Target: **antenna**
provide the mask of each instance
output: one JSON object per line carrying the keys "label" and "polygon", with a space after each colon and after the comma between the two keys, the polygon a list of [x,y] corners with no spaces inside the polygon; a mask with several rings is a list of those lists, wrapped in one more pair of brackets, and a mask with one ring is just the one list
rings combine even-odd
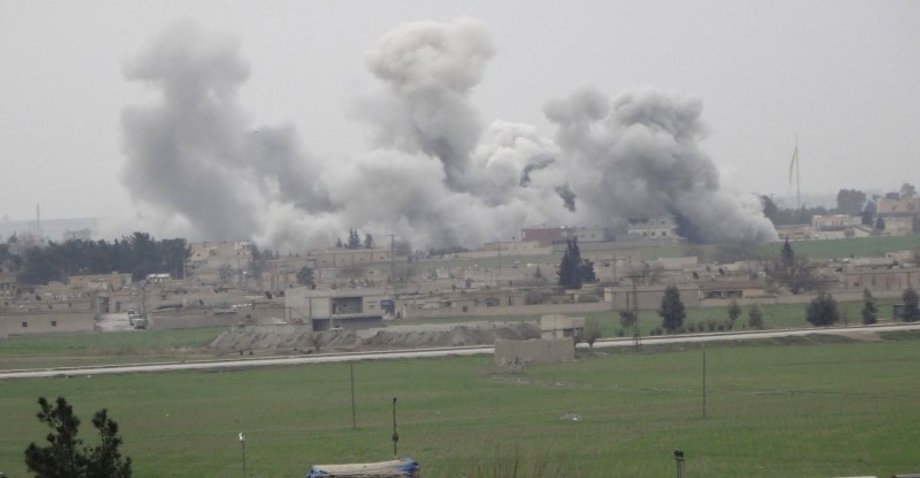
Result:
{"label": "antenna", "polygon": [[[797,193],[796,191],[797,197],[797,209],[801,209],[801,202],[800,179],[800,159],[797,153],[796,156],[796,179]],[[796,133],[796,152],[798,153],[798,137]]]}

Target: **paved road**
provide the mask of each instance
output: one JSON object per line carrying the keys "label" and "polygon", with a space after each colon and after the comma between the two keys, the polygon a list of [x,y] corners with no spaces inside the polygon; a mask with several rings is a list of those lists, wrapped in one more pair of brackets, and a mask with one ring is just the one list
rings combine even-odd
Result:
{"label": "paved road", "polygon": [[[343,362],[367,360],[377,360],[494,354],[493,346],[477,346],[395,351],[325,354],[290,357],[256,358],[231,360],[200,361],[162,364],[143,364],[110,366],[0,371],[0,379],[29,378],[82,375],[119,374],[145,372],[161,372],[187,370],[235,369],[255,367]],[[809,335],[814,334],[844,334],[907,330],[920,330],[920,323],[862,327],[845,327],[810,329],[797,329],[669,336],[642,337],[641,343],[646,345],[684,343],[695,343],[731,340],[751,340]],[[595,343],[594,348],[623,347],[630,347],[635,344],[631,338],[601,340]]]}

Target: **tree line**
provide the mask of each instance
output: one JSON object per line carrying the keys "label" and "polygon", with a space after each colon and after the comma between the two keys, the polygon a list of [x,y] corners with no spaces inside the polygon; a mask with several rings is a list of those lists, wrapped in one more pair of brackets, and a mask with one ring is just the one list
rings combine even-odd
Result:
{"label": "tree line", "polygon": [[183,277],[183,265],[189,253],[186,240],[181,238],[157,240],[148,233],[137,232],[113,241],[70,240],[63,242],[50,242],[46,245],[18,248],[16,236],[12,236],[6,244],[0,245],[0,262],[16,273],[19,284],[42,285],[52,281],[66,281],[70,275],[121,273],[130,273],[136,281],[152,273],[169,273],[176,277]]}

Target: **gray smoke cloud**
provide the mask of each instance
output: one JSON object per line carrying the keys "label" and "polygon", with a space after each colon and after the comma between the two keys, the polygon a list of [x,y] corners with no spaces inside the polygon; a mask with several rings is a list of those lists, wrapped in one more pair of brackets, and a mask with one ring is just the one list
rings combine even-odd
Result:
{"label": "gray smoke cloud", "polygon": [[776,240],[777,236],[772,223],[764,217],[757,197],[736,194],[721,187],[718,171],[713,163],[698,147],[706,131],[700,119],[702,105],[700,100],[647,88],[622,93],[612,99],[593,89],[581,90],[565,98],[552,101],[543,109],[548,118],[558,126],[556,141],[569,161],[568,173],[572,187],[582,198],[590,220],[607,225],[618,218],[677,215],[686,219],[703,242],[762,241]]}
{"label": "gray smoke cloud", "polygon": [[382,83],[379,93],[359,100],[356,114],[376,132],[368,152],[345,160],[318,158],[306,153],[294,126],[255,126],[237,99],[250,71],[236,39],[207,33],[191,23],[170,28],[124,65],[125,78],[150,85],[159,94],[154,103],[127,107],[121,115],[126,161],[121,179],[135,200],[152,206],[164,217],[184,225],[193,240],[252,239],[262,246],[289,250],[328,245],[351,226],[380,237],[393,232],[417,247],[476,246],[483,242],[515,238],[524,226],[535,224],[618,226],[628,217],[674,213],[684,217],[710,241],[776,239],[775,230],[759,211],[757,198],[735,194],[720,187],[717,168],[697,147],[703,135],[700,101],[649,89],[626,92],[612,99],[590,89],[550,102],[544,111],[558,129],[555,140],[541,136],[535,126],[497,120],[485,127],[469,97],[496,51],[488,30],[475,20],[463,19],[445,23],[425,22],[403,24],[383,36],[366,57],[368,69]]}

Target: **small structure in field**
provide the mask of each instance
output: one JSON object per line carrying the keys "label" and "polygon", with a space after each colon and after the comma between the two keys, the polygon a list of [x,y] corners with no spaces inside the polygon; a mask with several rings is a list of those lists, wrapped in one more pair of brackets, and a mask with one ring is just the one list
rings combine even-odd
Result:
{"label": "small structure in field", "polygon": [[316,465],[311,466],[305,478],[421,478],[421,466],[413,458],[407,458],[371,463]]}

